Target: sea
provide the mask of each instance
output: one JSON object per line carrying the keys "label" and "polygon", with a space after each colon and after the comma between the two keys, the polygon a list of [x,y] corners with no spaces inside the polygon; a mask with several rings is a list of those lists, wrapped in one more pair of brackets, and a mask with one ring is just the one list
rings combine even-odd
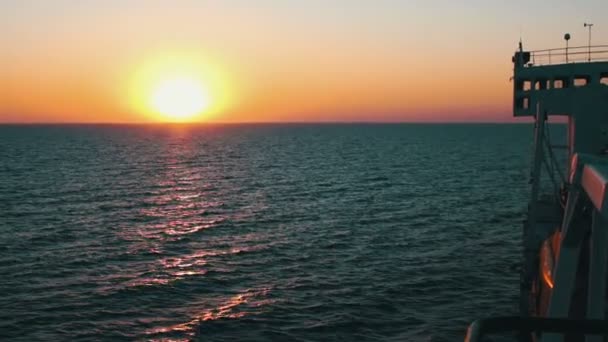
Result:
{"label": "sea", "polygon": [[522,226],[529,194],[529,175],[533,134],[533,124],[245,124],[171,125],[0,125],[0,341],[27,341],[462,341],[468,324],[479,317],[518,314],[519,276]]}

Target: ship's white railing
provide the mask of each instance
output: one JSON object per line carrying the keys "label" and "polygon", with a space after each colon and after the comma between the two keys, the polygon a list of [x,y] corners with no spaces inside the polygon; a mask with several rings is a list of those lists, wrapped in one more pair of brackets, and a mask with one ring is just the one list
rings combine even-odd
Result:
{"label": "ship's white railing", "polygon": [[548,49],[542,50],[530,51],[530,57],[529,66],[534,66],[549,65],[571,63],[582,63],[604,61],[608,61],[608,45],[597,45],[593,46],[580,46]]}

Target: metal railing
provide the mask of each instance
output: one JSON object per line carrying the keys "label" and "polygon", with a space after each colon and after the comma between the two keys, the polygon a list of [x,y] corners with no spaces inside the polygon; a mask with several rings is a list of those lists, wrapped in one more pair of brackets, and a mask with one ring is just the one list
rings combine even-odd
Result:
{"label": "metal railing", "polygon": [[521,334],[534,333],[541,332],[565,334],[570,333],[578,334],[608,336],[608,321],[604,320],[579,320],[567,319],[545,318],[536,318],[532,317],[528,318],[516,317],[497,317],[478,320],[472,323],[469,327],[465,338],[465,342],[478,342],[482,341],[482,337],[491,334],[495,334],[511,332],[517,332]]}
{"label": "metal railing", "polygon": [[597,45],[593,46],[582,46],[558,48],[530,51],[530,60],[529,65],[535,66],[572,63],[582,63],[604,61],[608,61],[608,45]]}

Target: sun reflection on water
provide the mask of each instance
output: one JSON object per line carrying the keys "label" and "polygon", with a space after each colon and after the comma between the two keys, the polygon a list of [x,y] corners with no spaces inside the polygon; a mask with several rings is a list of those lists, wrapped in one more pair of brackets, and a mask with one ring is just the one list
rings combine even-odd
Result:
{"label": "sun reflection on water", "polygon": [[[274,300],[268,298],[271,288],[261,288],[259,289],[252,289],[239,293],[219,302],[213,307],[205,310],[195,315],[193,319],[187,322],[173,325],[153,328],[146,331],[145,334],[151,337],[151,341],[166,341],[165,337],[156,339],[152,336],[178,332],[184,332],[190,336],[194,336],[196,331],[201,328],[200,335],[204,337],[204,322],[222,319],[237,319],[260,312],[254,309],[274,303]],[[186,341],[189,339],[179,340]]]}
{"label": "sun reflection on water", "polygon": [[[131,223],[122,227],[118,232],[119,237],[126,242],[126,256],[129,260],[129,268],[115,270],[121,276],[110,279],[99,278],[104,285],[98,292],[106,295],[124,291],[142,291],[153,294],[166,288],[179,291],[190,286],[207,286],[228,273],[238,272],[233,257],[264,250],[281,241],[264,232],[251,232],[246,229],[232,229],[247,222],[266,209],[263,192],[258,189],[249,193],[238,187],[233,176],[227,178],[225,169],[215,169],[214,162],[200,162],[200,148],[186,130],[182,128],[177,133],[177,142],[167,143],[162,154],[158,155],[156,170],[162,171],[149,174],[140,181],[143,191],[141,197],[135,199],[136,216]],[[272,302],[267,297],[269,289],[250,289],[226,297],[224,288],[218,292],[211,288],[210,292],[204,292],[201,299],[190,298],[187,311],[180,310],[174,317],[191,317],[185,323],[166,325],[173,319],[160,319],[148,322],[147,326],[158,325],[145,330],[146,340],[183,340],[175,337],[182,335],[192,336],[201,322],[225,318],[233,319],[260,312],[258,308]],[[162,310],[172,310],[172,299],[154,297],[151,301],[161,300],[167,307]]]}

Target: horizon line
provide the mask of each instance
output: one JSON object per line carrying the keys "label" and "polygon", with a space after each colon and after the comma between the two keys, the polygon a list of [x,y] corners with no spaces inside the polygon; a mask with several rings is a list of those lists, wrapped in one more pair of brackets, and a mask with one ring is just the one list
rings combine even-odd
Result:
{"label": "horizon line", "polygon": [[350,121],[346,120],[342,121],[338,120],[332,121],[244,121],[240,122],[232,121],[204,121],[182,122],[173,122],[169,121],[165,122],[144,121],[122,122],[84,122],[68,121],[64,122],[44,121],[34,122],[14,122],[10,121],[4,122],[0,121],[0,125],[243,125],[250,124],[254,125],[269,124],[337,124],[520,124],[533,122],[528,118],[520,118],[520,120],[497,120],[493,121],[475,120],[468,121],[462,120],[448,120],[444,121],[434,120],[425,121],[421,120],[403,121],[376,121],[358,120]]}
{"label": "horizon line", "polygon": [[81,126],[88,125],[106,126],[131,125],[151,126],[170,125],[196,125],[200,126],[207,125],[337,125],[341,124],[348,125],[363,125],[367,124],[372,125],[388,125],[411,124],[452,124],[456,125],[471,124],[525,124],[534,123],[529,119],[514,121],[266,121],[234,122],[0,122],[0,126],[42,126],[77,125]]}

